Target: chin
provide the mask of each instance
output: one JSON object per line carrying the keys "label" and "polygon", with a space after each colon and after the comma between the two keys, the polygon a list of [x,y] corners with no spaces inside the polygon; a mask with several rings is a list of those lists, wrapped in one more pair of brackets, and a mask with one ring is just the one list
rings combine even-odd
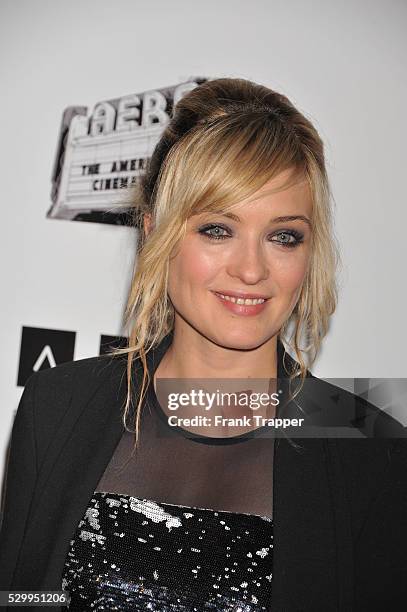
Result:
{"label": "chin", "polygon": [[214,339],[214,342],[220,346],[228,349],[243,350],[250,350],[258,348],[260,346],[271,337],[263,333],[243,332],[241,328],[240,330],[234,330],[227,334],[224,330],[218,333]]}

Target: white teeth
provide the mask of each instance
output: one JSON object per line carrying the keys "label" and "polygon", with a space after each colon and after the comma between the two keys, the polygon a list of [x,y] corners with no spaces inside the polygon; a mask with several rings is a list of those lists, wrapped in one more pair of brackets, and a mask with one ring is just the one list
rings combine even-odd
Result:
{"label": "white teeth", "polygon": [[218,294],[221,298],[234,303],[242,305],[253,305],[260,304],[266,301],[265,300],[261,298],[257,299],[249,299],[237,298],[221,294]]}

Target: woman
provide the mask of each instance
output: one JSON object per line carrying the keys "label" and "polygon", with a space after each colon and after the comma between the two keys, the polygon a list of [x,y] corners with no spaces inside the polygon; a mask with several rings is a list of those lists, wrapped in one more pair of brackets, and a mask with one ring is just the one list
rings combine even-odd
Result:
{"label": "woman", "polygon": [[[111,355],[80,360],[32,375],[26,385],[13,426],[0,545],[0,589],[69,590],[72,610],[147,610],[322,611],[381,610],[386,603],[399,610],[406,593],[406,496],[405,487],[406,449],[399,424],[351,394],[317,379],[309,373],[337,303],[336,273],[339,257],[333,233],[330,194],[321,140],[312,124],[284,96],[258,84],[240,79],[216,79],[199,85],[180,100],[156,148],[135,200],[134,224],[141,230],[137,259],[125,317],[130,328],[129,347]],[[194,422],[171,425],[169,405],[157,399],[190,379],[218,382],[223,390],[233,381],[232,389],[268,392],[279,401],[260,412],[276,424],[282,416],[293,419],[289,435],[265,424],[243,419],[235,425],[228,419],[236,414],[248,417],[251,411],[235,401],[231,406],[214,405],[212,415],[228,417],[218,425]],[[338,425],[349,426],[350,435],[342,439],[320,433]],[[298,430],[300,416],[311,429]],[[200,406],[188,415],[203,416]]]}

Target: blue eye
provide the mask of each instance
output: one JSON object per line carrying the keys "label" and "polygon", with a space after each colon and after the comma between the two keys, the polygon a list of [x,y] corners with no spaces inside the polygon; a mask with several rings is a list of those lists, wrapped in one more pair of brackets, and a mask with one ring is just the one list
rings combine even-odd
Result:
{"label": "blue eye", "polygon": [[[298,246],[299,244],[303,242],[304,236],[302,233],[296,230],[291,229],[289,230],[281,230],[275,233],[272,237],[279,236],[283,236],[284,240],[277,240],[271,239],[270,242],[276,242],[284,247],[291,248]],[[229,229],[219,224],[210,224],[199,228],[198,233],[206,237],[211,240],[224,240],[230,237]],[[223,230],[226,234],[219,233]],[[208,233],[210,232],[217,232],[215,233]]]}
{"label": "blue eye", "polygon": [[[303,238],[304,238],[303,234],[295,230],[282,230],[284,231],[280,231],[275,235],[285,236],[289,237],[280,242],[280,244],[284,246],[289,248],[294,247],[303,242]],[[295,239],[293,241],[289,241],[290,237]]]}
{"label": "blue eye", "polygon": [[212,230],[221,230],[228,231],[223,226],[215,224],[211,224],[203,227],[198,230],[200,234],[205,236],[213,240],[221,240],[227,237],[227,236],[220,234],[208,234],[207,232],[211,231]]}

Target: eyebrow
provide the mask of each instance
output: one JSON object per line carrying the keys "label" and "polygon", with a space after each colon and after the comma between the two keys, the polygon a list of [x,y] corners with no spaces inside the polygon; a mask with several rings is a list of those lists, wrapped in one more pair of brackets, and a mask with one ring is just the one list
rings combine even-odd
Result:
{"label": "eyebrow", "polygon": [[[270,222],[275,223],[292,221],[297,220],[302,220],[308,225],[310,229],[312,229],[312,225],[310,220],[306,216],[302,215],[288,215],[284,216],[280,216],[276,217],[270,219]],[[223,213],[220,215],[230,218],[238,222],[242,221],[238,216],[232,213]]]}

